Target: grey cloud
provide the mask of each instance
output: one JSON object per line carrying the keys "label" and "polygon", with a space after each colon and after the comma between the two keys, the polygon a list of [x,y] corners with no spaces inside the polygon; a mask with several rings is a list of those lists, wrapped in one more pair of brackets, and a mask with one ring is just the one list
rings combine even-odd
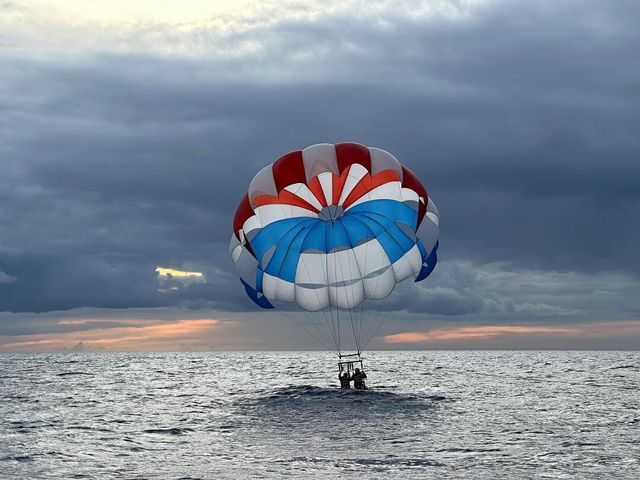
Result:
{"label": "grey cloud", "polygon": [[542,322],[569,321],[624,320],[636,318],[640,313],[640,305],[637,300],[640,294],[640,284],[633,275],[609,273],[589,274],[574,272],[512,269],[500,264],[479,265],[471,262],[448,261],[440,263],[432,275],[425,281],[417,284],[404,282],[400,284],[388,299],[383,301],[381,307],[390,310],[403,310],[416,319],[430,321],[435,319],[456,318],[469,322],[507,322],[511,321]]}
{"label": "grey cloud", "polygon": [[[6,55],[1,59],[0,134],[0,273],[0,311],[43,311],[81,307],[168,307],[173,305],[239,311],[253,308],[230,270],[226,246],[235,207],[255,171],[285,152],[319,142],[357,141],[389,150],[422,177],[442,213],[441,265],[409,311],[451,316],[514,315],[527,318],[575,315],[576,302],[558,301],[558,293],[532,298],[502,282],[487,292],[475,275],[454,270],[455,261],[472,261],[471,271],[499,261],[505,272],[520,271],[522,279],[539,271],[570,271],[579,276],[618,271],[632,278],[640,272],[640,260],[635,247],[640,241],[640,167],[638,62],[632,62],[640,34],[631,20],[638,11],[636,2],[564,2],[537,4],[490,2],[476,6],[460,18],[414,16],[400,12],[378,21],[340,14],[308,19],[275,21],[223,35],[202,28],[181,41],[212,42],[224,53],[196,57],[85,51],[71,55]],[[207,273],[207,284],[183,286],[173,293],[161,292],[153,270],[159,265],[181,268],[188,265]],[[616,292],[606,307],[616,314],[635,310]],[[255,52],[239,48],[249,41],[260,45]],[[591,303],[591,311],[606,315],[607,311]],[[559,288],[569,291],[573,283],[564,281]],[[613,284],[622,289],[630,282],[626,280]]]}
{"label": "grey cloud", "polygon": [[0,271],[0,283],[11,283],[16,281],[16,277],[9,275],[1,270]]}

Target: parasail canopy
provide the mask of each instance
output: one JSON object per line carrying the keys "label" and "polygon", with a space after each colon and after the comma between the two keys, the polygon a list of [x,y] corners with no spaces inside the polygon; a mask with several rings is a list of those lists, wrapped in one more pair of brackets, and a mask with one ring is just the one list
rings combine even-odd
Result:
{"label": "parasail canopy", "polygon": [[350,312],[367,300],[381,300],[388,296],[399,282],[409,278],[420,281],[426,278],[434,268],[437,260],[439,221],[438,211],[419,179],[388,152],[354,143],[312,145],[302,150],[290,152],[264,168],[254,177],[235,214],[230,245],[230,253],[241,281],[249,297],[262,308],[272,308],[276,301],[291,302],[308,312],[344,309]]}

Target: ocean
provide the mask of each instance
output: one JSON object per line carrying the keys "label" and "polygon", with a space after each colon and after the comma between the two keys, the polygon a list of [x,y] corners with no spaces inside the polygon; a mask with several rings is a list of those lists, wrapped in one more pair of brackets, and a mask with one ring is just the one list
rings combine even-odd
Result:
{"label": "ocean", "polygon": [[614,479],[640,479],[640,352],[375,351],[364,355],[369,391],[339,390],[335,355],[319,352],[99,353],[0,354],[0,479],[237,479],[262,478],[409,479],[413,478],[512,479],[537,478]]}

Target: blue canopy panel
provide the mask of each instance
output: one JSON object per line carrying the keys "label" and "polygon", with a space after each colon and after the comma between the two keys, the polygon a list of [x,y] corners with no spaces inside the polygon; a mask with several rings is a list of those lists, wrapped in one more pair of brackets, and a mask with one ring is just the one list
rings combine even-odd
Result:
{"label": "blue canopy panel", "polygon": [[261,290],[258,290],[252,287],[243,280],[241,278],[240,280],[244,287],[247,294],[251,300],[259,306],[264,309],[270,309],[274,308],[273,306],[263,294]]}
{"label": "blue canopy panel", "polygon": [[347,209],[345,215],[352,213],[360,213],[381,215],[393,222],[403,223],[409,226],[415,231],[417,228],[418,212],[406,204],[395,200],[382,199],[378,199],[361,203]]}
{"label": "blue canopy panel", "polygon": [[423,280],[429,276],[435,268],[437,261],[437,251],[439,246],[439,242],[437,242],[429,255],[425,259],[425,255],[426,249],[418,239],[418,246],[420,250],[423,255],[423,266],[417,276],[415,281],[418,282]]}

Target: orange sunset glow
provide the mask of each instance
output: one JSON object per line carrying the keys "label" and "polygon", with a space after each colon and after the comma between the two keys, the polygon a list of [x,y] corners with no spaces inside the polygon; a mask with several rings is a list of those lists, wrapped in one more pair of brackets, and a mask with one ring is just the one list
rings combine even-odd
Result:
{"label": "orange sunset glow", "polygon": [[591,324],[555,326],[551,325],[499,325],[465,326],[446,328],[439,328],[423,332],[418,331],[404,332],[383,336],[384,344],[427,344],[431,342],[483,339],[505,336],[521,336],[550,335],[585,338],[603,336],[611,333],[613,327],[618,335],[640,335],[640,321],[620,321],[618,322],[596,323]]}
{"label": "orange sunset glow", "polygon": [[[18,336],[14,341],[2,342],[7,341],[7,337],[0,338],[0,349],[7,351],[45,351],[71,349],[102,350],[142,350],[167,351],[179,349],[196,350],[206,349],[210,340],[207,334],[211,333],[221,322],[214,319],[205,318],[203,319],[185,319],[173,321],[132,319],[118,320],[117,325],[111,328],[102,327],[80,331],[27,335]],[[99,321],[95,319],[66,319],[55,322],[59,325],[79,325],[95,323]]]}

